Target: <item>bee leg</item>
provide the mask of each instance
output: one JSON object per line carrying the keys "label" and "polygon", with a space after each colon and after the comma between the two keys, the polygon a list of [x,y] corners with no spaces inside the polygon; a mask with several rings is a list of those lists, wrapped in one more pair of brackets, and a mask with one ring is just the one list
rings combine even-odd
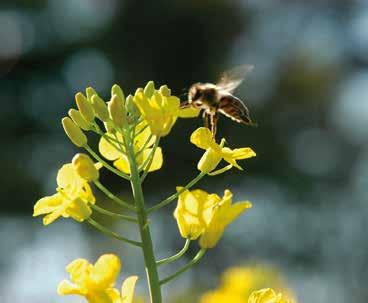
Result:
{"label": "bee leg", "polygon": [[203,111],[202,115],[204,126],[207,128],[209,128],[209,115],[205,112],[207,111]]}
{"label": "bee leg", "polygon": [[217,126],[218,118],[219,118],[218,113],[216,113],[210,116],[211,130],[213,137],[214,138],[215,138],[217,130]]}

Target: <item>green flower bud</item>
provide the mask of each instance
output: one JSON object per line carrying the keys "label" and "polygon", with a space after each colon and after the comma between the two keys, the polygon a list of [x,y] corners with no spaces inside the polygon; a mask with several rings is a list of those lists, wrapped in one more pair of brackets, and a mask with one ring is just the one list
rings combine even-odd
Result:
{"label": "green flower bud", "polygon": [[149,98],[152,97],[153,94],[155,90],[154,83],[153,81],[149,81],[146,85],[144,89],[144,95]]}
{"label": "green flower bud", "polygon": [[106,132],[113,133],[115,132],[115,130],[113,122],[110,120],[106,122],[104,122],[104,125]]}
{"label": "green flower bud", "polygon": [[159,91],[163,96],[168,97],[171,95],[171,91],[168,87],[167,85],[164,85],[160,87]]}
{"label": "green flower bud", "polygon": [[96,94],[92,96],[92,105],[95,113],[97,117],[101,120],[105,122],[108,121],[109,117],[109,115],[106,103]]}
{"label": "green flower bud", "polygon": [[75,96],[76,103],[79,110],[81,114],[87,122],[93,122],[95,117],[92,105],[82,93],[78,92]]}
{"label": "green flower bud", "polygon": [[113,95],[111,100],[108,104],[108,108],[110,115],[111,118],[117,127],[123,127],[127,122],[127,117],[125,108],[117,95]]}
{"label": "green flower bud", "polygon": [[[138,116],[139,114],[139,110],[136,106],[134,102],[134,99],[132,95],[128,95],[126,99],[125,107],[126,107],[127,112],[128,112],[133,116]],[[142,90],[141,88],[140,90]]]}
{"label": "green flower bud", "polygon": [[98,180],[99,176],[99,172],[96,168],[93,161],[92,160],[88,155],[82,153],[78,153],[73,157],[72,162],[73,167],[79,176],[89,182]]}
{"label": "green flower bud", "polygon": [[87,138],[80,128],[68,117],[64,117],[62,120],[62,124],[65,132],[69,138],[76,146],[81,147],[87,144]]}
{"label": "green flower bud", "polygon": [[112,87],[111,92],[111,96],[116,95],[118,96],[120,102],[125,103],[125,96],[122,89],[121,89],[119,85],[115,84]]}
{"label": "green flower bud", "polygon": [[79,126],[82,129],[86,131],[90,130],[90,123],[85,120],[79,111],[74,109],[70,109],[68,112],[69,115],[75,124]]}
{"label": "green flower bud", "polygon": [[98,95],[96,91],[91,87],[87,87],[86,90],[86,94],[88,101],[92,102],[92,99],[93,95]]}

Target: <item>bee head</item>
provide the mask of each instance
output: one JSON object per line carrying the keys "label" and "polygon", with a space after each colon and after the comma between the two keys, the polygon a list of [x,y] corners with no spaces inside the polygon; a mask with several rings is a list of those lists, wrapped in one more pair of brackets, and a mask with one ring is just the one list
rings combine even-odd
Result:
{"label": "bee head", "polygon": [[189,102],[193,102],[200,99],[202,97],[203,93],[202,83],[195,83],[190,87],[188,95]]}

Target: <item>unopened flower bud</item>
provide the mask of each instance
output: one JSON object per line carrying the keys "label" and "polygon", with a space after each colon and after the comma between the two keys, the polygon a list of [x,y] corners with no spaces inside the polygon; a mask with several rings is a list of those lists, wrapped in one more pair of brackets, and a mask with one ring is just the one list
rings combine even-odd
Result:
{"label": "unopened flower bud", "polygon": [[127,118],[126,111],[122,103],[117,95],[113,95],[111,100],[108,104],[108,108],[110,115],[111,118],[117,127],[122,127],[126,124],[127,120]]}
{"label": "unopened flower bud", "polygon": [[86,121],[79,111],[74,109],[70,109],[68,112],[69,115],[75,124],[79,126],[82,129],[86,131],[90,130],[90,123]]}
{"label": "unopened flower bud", "polygon": [[117,95],[117,98],[118,96],[120,102],[125,103],[125,96],[122,89],[121,89],[119,85],[115,84],[112,87],[111,92],[111,96],[116,95]]}
{"label": "unopened flower bud", "polygon": [[[128,95],[126,99],[126,103],[125,106],[127,111],[133,116],[138,116],[139,114],[139,110],[136,106],[134,102],[133,96],[132,95]],[[136,93],[137,95],[137,91],[138,91],[137,89]],[[140,90],[142,90],[141,88]]]}
{"label": "unopened flower bud", "polygon": [[146,85],[144,89],[144,95],[149,98],[152,97],[153,94],[155,90],[154,83],[153,81],[149,81]]}
{"label": "unopened flower bud", "polygon": [[110,133],[114,133],[115,131],[114,125],[112,121],[110,120],[106,122],[104,122],[104,125],[106,132]]}
{"label": "unopened flower bud", "polygon": [[168,97],[171,95],[171,91],[168,87],[167,85],[164,85],[160,87],[159,91],[163,96]]}
{"label": "unopened flower bud", "polygon": [[64,117],[62,120],[62,124],[65,132],[69,138],[76,146],[81,147],[87,144],[87,138],[80,128],[68,117]]}
{"label": "unopened flower bud", "polygon": [[84,119],[89,122],[93,122],[95,116],[92,105],[91,104],[83,94],[79,92],[75,96],[76,103],[79,110]]}
{"label": "unopened flower bud", "polygon": [[96,94],[92,96],[92,105],[95,113],[97,117],[101,120],[105,122],[108,121],[109,117],[109,115],[106,103]]}
{"label": "unopened flower bud", "polygon": [[82,153],[78,153],[73,157],[72,162],[74,170],[76,171],[79,176],[89,182],[98,180],[99,176],[99,172],[96,168],[93,161],[92,160],[88,155]]}
{"label": "unopened flower bud", "polygon": [[88,101],[92,102],[92,98],[94,95],[98,95],[96,91],[91,87],[87,87],[86,90],[86,94]]}

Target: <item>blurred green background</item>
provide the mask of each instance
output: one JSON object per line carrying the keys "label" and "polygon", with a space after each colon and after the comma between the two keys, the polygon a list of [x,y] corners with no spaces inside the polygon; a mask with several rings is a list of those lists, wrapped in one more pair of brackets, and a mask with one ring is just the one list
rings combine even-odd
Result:
{"label": "blurred green background", "polygon": [[[250,199],[254,208],[230,227],[217,247],[197,267],[164,289],[166,299],[185,292],[199,293],[218,284],[219,275],[227,268],[255,259],[271,263],[281,268],[300,302],[364,302],[368,300],[368,247],[364,226],[367,221],[368,150],[368,3],[364,0],[289,1],[225,0],[199,1],[38,0],[30,1],[0,0],[0,124],[2,132],[0,155],[0,303],[84,302],[80,298],[57,297],[56,284],[68,275],[63,271],[66,264],[79,256],[93,260],[102,253],[115,252],[122,256],[125,275],[137,272],[141,277],[138,292],[144,296],[146,287],[141,255],[133,248],[127,247],[71,220],[59,220],[47,228],[43,227],[40,219],[31,218],[34,203],[37,199],[54,191],[56,173],[62,163],[69,162],[76,151],[63,132],[60,120],[74,104],[74,94],[92,85],[103,97],[108,97],[112,84],[119,83],[128,94],[152,79],[159,85],[166,84],[184,101],[187,89],[194,82],[216,81],[223,70],[242,64],[251,64],[256,67],[235,93],[248,104],[258,128],[245,127],[225,118],[220,119],[218,136],[226,138],[230,146],[251,146],[258,156],[244,163],[245,173],[233,170],[221,176],[206,179],[197,186],[219,194],[226,188],[232,189],[235,200]],[[190,133],[203,122],[199,119],[179,120],[170,135],[162,140],[165,161],[163,169],[149,175],[145,187],[148,205],[160,201],[196,175],[196,164],[202,152],[189,143]],[[172,213],[173,205],[153,218],[153,233],[158,257],[166,257],[183,246]],[[130,186],[106,174],[101,179],[118,193],[128,197]],[[111,222],[120,233],[135,235],[128,224]],[[163,274],[171,272],[175,267],[164,269]]]}

